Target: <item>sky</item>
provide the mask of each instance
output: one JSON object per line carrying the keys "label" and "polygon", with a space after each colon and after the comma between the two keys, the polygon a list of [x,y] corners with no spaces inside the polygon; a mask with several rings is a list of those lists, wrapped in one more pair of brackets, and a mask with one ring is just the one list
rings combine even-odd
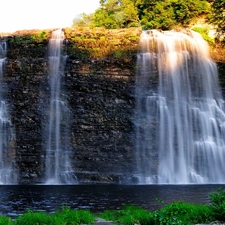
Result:
{"label": "sky", "polygon": [[74,18],[80,14],[83,13],[89,14],[94,12],[100,5],[98,0],[2,0],[0,5],[1,9],[0,16],[0,32],[13,32],[18,30],[41,29],[60,28],[67,27],[71,27]]}

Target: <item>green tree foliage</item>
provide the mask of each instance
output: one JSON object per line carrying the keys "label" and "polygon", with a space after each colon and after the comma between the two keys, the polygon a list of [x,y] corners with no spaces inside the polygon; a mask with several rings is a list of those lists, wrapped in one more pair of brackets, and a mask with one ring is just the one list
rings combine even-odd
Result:
{"label": "green tree foliage", "polygon": [[221,221],[225,221],[225,190],[221,188],[220,188],[215,192],[210,194],[210,199],[212,203],[211,207],[212,209],[213,214],[215,218],[216,219]]}
{"label": "green tree foliage", "polygon": [[96,11],[94,15],[94,23],[96,27],[103,27],[111,29],[115,28],[119,28],[132,27],[138,26],[138,21],[139,21],[137,13],[138,13],[133,1],[129,0],[100,0],[101,7],[97,10]]}
{"label": "green tree foliage", "polygon": [[225,31],[225,0],[212,0],[214,1],[209,1],[211,2],[212,12],[212,13],[210,17],[210,22],[211,22],[217,26],[218,27],[218,31]]}
{"label": "green tree foliage", "polygon": [[136,0],[136,6],[138,9],[138,13],[141,25],[145,29],[171,29],[175,26],[187,26],[192,21],[197,18],[210,12],[210,7],[209,3],[205,0],[169,0],[165,1],[161,0],[155,0],[151,1],[147,0]]}
{"label": "green tree foliage", "polygon": [[173,9],[166,1],[151,1],[151,2],[144,0],[140,0],[136,2],[137,9],[138,7],[140,22],[141,24],[144,29],[169,29],[176,23],[174,14]]}
{"label": "green tree foliage", "polygon": [[93,16],[95,15],[91,14],[89,15],[87,14],[83,13],[79,15],[73,20],[73,26],[84,27],[90,27],[94,26],[93,23]]}
{"label": "green tree foliage", "polygon": [[210,7],[209,3],[205,0],[171,0],[170,3],[174,10],[175,18],[177,22],[183,25],[189,24],[192,20],[200,17],[200,16],[208,14],[210,11]]}
{"label": "green tree foliage", "polygon": [[[87,26],[102,27],[110,29],[118,28],[122,28],[142,26],[143,29],[161,29],[165,30],[172,29],[178,26],[186,27],[193,21],[199,17],[208,15],[210,13],[211,7],[210,3],[206,0],[100,0],[100,6],[95,12],[95,13],[89,16],[84,14],[74,20],[74,25],[79,26]],[[208,0],[213,1],[212,5],[214,6],[215,10],[221,10],[221,5],[224,9],[225,0]]]}

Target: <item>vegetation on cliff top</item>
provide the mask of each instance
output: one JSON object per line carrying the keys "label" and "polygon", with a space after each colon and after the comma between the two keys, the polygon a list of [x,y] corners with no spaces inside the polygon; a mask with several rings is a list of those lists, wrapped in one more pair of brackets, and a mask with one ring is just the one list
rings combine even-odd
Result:
{"label": "vegetation on cliff top", "polygon": [[120,63],[129,63],[132,59],[132,58],[136,53],[138,48],[138,44],[141,32],[141,29],[134,28],[122,29],[116,29],[94,28],[89,28],[87,27],[81,28],[75,29],[64,28],[65,35],[68,41],[67,46],[68,46],[67,50],[67,54],[71,56],[76,58],[76,56],[82,57],[84,59],[90,58],[95,59],[104,58],[113,59],[118,62],[121,61]]}
{"label": "vegetation on cliff top", "polygon": [[209,16],[209,18],[210,22],[217,26],[217,30],[220,32],[225,32],[225,1],[223,0],[209,0],[210,4],[211,4],[211,8],[212,12]]}
{"label": "vegetation on cliff top", "polygon": [[[170,29],[191,28],[200,33],[205,40],[209,42],[212,58],[217,62],[224,62],[224,43],[214,43],[214,38],[208,34],[211,28],[217,27],[218,40],[225,40],[225,4],[224,0],[169,0],[165,1],[159,0],[100,0],[100,6],[94,13],[89,15],[83,14],[74,19],[74,23],[72,28],[64,28],[66,38],[69,42],[66,54],[75,58],[77,57],[83,60],[90,59],[101,59],[108,58],[118,62],[123,65],[132,61],[138,49],[138,42],[140,35],[142,29],[161,29],[166,30]],[[33,30],[29,31],[17,31],[9,41],[15,43],[23,43],[27,45],[35,43],[41,44],[46,44],[51,35],[51,30]],[[207,26],[203,25],[201,24],[207,22]],[[196,25],[196,22],[203,21]]]}
{"label": "vegetation on cliff top", "polygon": [[[210,45],[210,49],[213,59],[218,62],[225,62],[224,54],[218,54],[218,50],[220,53],[224,47],[225,37],[225,4],[224,0],[169,0],[165,1],[159,0],[100,0],[100,7],[91,15],[83,14],[74,19],[73,24],[74,30],[85,27],[94,28],[98,27],[102,29],[115,29],[135,27],[143,29],[160,29],[165,30],[187,28],[191,28],[202,35],[202,36]],[[214,31],[209,35],[210,30]],[[119,49],[120,52],[123,49]],[[97,54],[101,54],[99,51]],[[216,39],[216,43],[214,43]]]}
{"label": "vegetation on cliff top", "polygon": [[188,27],[198,19],[204,17],[207,22],[217,26],[218,30],[225,31],[225,4],[224,0],[169,0],[165,1],[159,0],[151,0],[153,1],[145,0],[100,0],[100,8],[90,15],[83,14],[74,19],[73,26],[103,27],[109,29],[115,29],[141,26],[144,29],[161,29],[166,30],[178,27]]}
{"label": "vegetation on cliff top", "polygon": [[26,43],[35,42],[39,42],[48,41],[51,35],[51,30],[37,30],[33,29],[35,30],[22,30],[14,32],[13,35],[13,37],[15,38],[11,39],[11,42],[19,43],[20,42],[28,42]]}

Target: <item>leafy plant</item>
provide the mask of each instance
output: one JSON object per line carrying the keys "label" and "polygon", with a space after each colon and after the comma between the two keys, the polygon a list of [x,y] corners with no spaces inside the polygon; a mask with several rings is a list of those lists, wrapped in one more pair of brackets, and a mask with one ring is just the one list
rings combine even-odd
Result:
{"label": "leafy plant", "polygon": [[136,206],[125,205],[121,210],[113,211],[106,211],[100,216],[105,219],[113,221],[117,224],[124,224],[128,225],[135,224],[139,224],[146,225],[151,223],[152,218],[150,212],[147,211]]}
{"label": "leafy plant", "polygon": [[165,30],[172,29],[175,27],[188,27],[191,23],[197,19],[204,17],[211,23],[217,26],[217,31],[221,32],[225,32],[225,4],[224,0],[168,0],[166,1],[158,0],[100,0],[100,7],[92,15],[82,14],[73,20],[73,26],[78,27],[103,27],[108,29],[112,29],[134,27],[138,27],[140,26],[144,29],[161,29]]}
{"label": "leafy plant", "polygon": [[199,27],[195,27],[191,29],[194,31],[200,33],[204,40],[211,43],[214,43],[214,39],[208,36],[209,30],[208,28]]}
{"label": "leafy plant", "polygon": [[42,32],[38,32],[32,35],[31,38],[31,39],[35,41],[40,42],[44,40],[48,39],[48,33],[45,31],[40,31]]}
{"label": "leafy plant", "polygon": [[[58,211],[54,214],[49,214],[42,212],[38,212],[28,211],[24,214],[18,217],[15,221],[15,225],[64,225],[71,224],[69,225],[86,224],[90,224],[94,222],[94,218],[95,218],[89,211],[83,210],[74,210],[70,209],[67,207],[63,207],[62,211]],[[7,223],[3,224],[7,225]]]}
{"label": "leafy plant", "polygon": [[216,220],[225,221],[225,190],[221,188],[220,188],[216,191],[218,192],[212,193],[210,195],[210,199],[212,204],[211,207],[213,214]]}
{"label": "leafy plant", "polygon": [[209,17],[209,21],[215,25],[217,26],[217,31],[220,32],[222,31],[223,33],[225,30],[225,1],[223,0],[209,0],[209,2],[211,2],[212,13],[211,14]]}
{"label": "leafy plant", "polygon": [[90,224],[94,222],[94,217],[89,211],[85,210],[73,210],[67,207],[63,207],[62,211],[57,211],[55,215],[54,216],[56,219],[57,221],[59,218],[64,222],[61,224],[69,224],[73,225],[78,224]]}
{"label": "leafy plant", "polygon": [[12,219],[6,216],[0,216],[0,225],[10,225],[12,221],[10,220]]}
{"label": "leafy plant", "polygon": [[200,223],[204,223],[209,222],[213,220],[213,217],[209,206],[203,205],[198,205],[182,202],[175,202],[168,205],[167,205],[163,208],[152,213],[152,219],[154,220],[154,224],[167,225],[173,224],[176,225],[182,224],[188,225]]}
{"label": "leafy plant", "polygon": [[139,25],[139,21],[137,13],[138,13],[133,0],[122,0],[124,1],[118,0],[106,0],[108,1],[103,0],[105,1],[100,1],[100,3],[101,7],[94,12],[96,13],[89,15],[83,14],[73,20],[73,26],[79,26],[100,27],[104,27],[108,29],[113,29],[129,27],[136,27]]}
{"label": "leafy plant", "polygon": [[118,50],[117,49],[114,53],[114,57],[117,58],[117,59],[122,57],[123,53],[122,51]]}
{"label": "leafy plant", "polygon": [[15,225],[38,225],[53,224],[51,223],[52,221],[50,215],[47,214],[43,212],[39,212],[27,211],[26,213],[18,217],[15,222]]}
{"label": "leafy plant", "polygon": [[201,16],[209,14],[210,10],[210,6],[206,0],[170,0],[166,1],[154,0],[150,1],[146,0],[136,0],[136,6],[138,9],[138,14],[141,24],[144,29],[161,29],[166,30],[171,29],[176,26],[188,26],[191,22],[197,18],[201,17]]}

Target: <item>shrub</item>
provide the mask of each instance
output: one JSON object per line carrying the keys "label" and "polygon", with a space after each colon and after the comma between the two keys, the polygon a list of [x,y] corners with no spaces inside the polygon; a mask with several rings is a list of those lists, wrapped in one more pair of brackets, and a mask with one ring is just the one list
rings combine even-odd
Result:
{"label": "shrub", "polygon": [[175,202],[165,206],[165,207],[152,213],[152,217],[154,221],[154,224],[158,224],[163,225],[163,224],[168,225],[172,224],[176,225],[181,224],[189,225],[193,224],[210,222],[213,219],[211,211],[209,206],[203,205],[197,205],[188,203],[180,202]]}
{"label": "shrub", "polygon": [[221,188],[220,188],[216,191],[218,192],[212,193],[210,195],[210,199],[212,204],[211,207],[213,214],[216,220],[223,221],[225,221],[225,190]]}

